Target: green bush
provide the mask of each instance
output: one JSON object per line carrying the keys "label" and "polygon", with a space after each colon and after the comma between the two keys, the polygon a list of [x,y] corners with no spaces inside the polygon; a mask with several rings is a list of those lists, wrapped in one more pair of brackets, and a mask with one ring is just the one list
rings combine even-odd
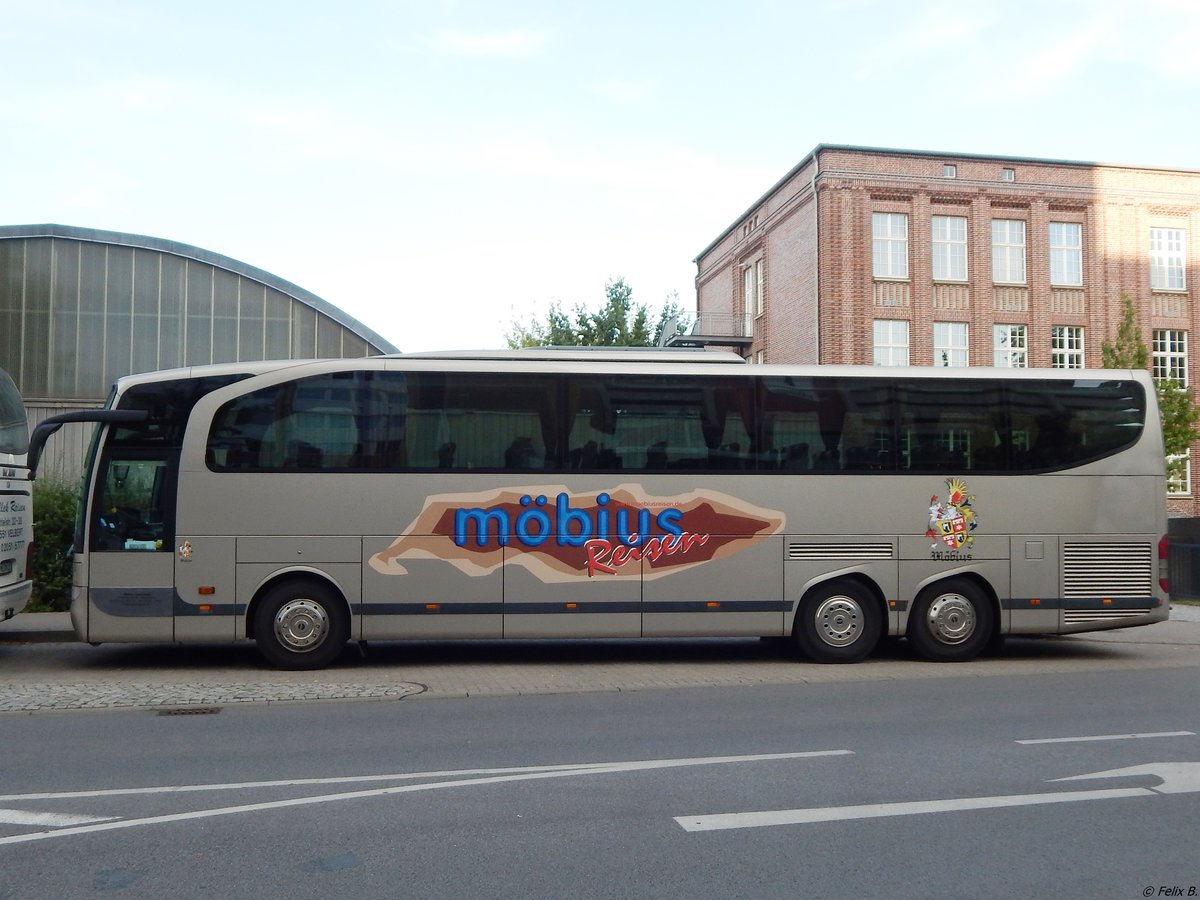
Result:
{"label": "green bush", "polygon": [[70,552],[73,537],[78,488],[65,483],[50,481],[39,481],[34,484],[33,499],[34,514],[33,595],[27,608],[31,611],[64,611],[69,609],[71,596],[72,568]]}

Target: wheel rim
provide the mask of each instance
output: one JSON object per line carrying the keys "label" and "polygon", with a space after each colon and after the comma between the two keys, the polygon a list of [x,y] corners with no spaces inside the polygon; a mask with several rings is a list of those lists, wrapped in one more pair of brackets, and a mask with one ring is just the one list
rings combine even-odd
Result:
{"label": "wheel rim", "polygon": [[817,633],[823,642],[833,647],[844,647],[853,644],[862,633],[864,618],[860,605],[852,598],[842,595],[824,599],[818,606],[814,615],[814,623]]}
{"label": "wheel rim", "polygon": [[321,645],[330,631],[330,619],[325,609],[319,604],[311,600],[302,598],[289,601],[282,606],[274,618],[274,633],[281,645],[294,652],[307,652]]}
{"label": "wheel rim", "polygon": [[947,594],[938,597],[931,603],[926,618],[926,623],[932,636],[941,643],[949,645],[961,644],[971,638],[977,628],[977,617],[974,605],[966,598],[958,594]]}

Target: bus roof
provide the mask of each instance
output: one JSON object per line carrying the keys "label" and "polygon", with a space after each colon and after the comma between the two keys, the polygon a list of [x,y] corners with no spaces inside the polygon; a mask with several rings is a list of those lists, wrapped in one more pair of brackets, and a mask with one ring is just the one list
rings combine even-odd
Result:
{"label": "bus roof", "polygon": [[598,346],[539,346],[502,350],[460,350],[426,351],[389,355],[389,358],[445,359],[466,361],[501,360],[523,361],[536,360],[568,361],[573,360],[588,361],[716,363],[721,364],[745,364],[745,360],[739,355],[730,351],[711,351],[700,348],[678,348]]}
{"label": "bus roof", "polygon": [[1066,380],[1104,381],[1119,378],[1150,382],[1149,372],[1141,370],[908,366],[800,365],[774,364],[748,365],[737,354],[725,351],[595,348],[537,348],[522,350],[443,351],[351,358],[279,360],[202,365],[124,376],[117,380],[120,395],[134,385],[238,373],[251,377],[294,371],[298,374],[351,370],[360,365],[371,369],[398,369],[408,362],[425,371],[444,361],[456,369],[478,372],[481,368],[544,371],[562,363],[562,371],[581,370],[610,373],[635,369],[659,368],[683,374],[711,370],[713,365],[730,368],[725,374],[750,377],[755,376],[882,378],[900,380],[965,380],[988,377],[1010,380]]}

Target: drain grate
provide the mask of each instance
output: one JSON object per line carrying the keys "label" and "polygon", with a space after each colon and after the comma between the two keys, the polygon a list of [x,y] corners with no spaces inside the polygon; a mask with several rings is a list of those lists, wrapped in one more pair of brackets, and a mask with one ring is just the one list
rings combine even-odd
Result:
{"label": "drain grate", "polygon": [[221,711],[221,707],[213,706],[196,706],[192,707],[183,707],[168,709],[161,709],[157,711],[157,715],[162,716],[181,716],[204,715],[212,715],[217,714]]}

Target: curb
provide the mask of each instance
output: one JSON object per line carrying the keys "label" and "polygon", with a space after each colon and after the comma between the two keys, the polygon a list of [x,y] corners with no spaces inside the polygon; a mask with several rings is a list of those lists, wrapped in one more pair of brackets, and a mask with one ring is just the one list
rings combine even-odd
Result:
{"label": "curb", "polygon": [[[50,613],[22,613],[6,621],[0,622],[0,644],[65,643],[77,643],[69,612],[52,612]],[[1178,604],[1173,604],[1169,621],[1200,622],[1200,607]]]}
{"label": "curb", "polygon": [[22,613],[6,621],[0,623],[0,643],[77,643],[69,612],[51,613]]}

